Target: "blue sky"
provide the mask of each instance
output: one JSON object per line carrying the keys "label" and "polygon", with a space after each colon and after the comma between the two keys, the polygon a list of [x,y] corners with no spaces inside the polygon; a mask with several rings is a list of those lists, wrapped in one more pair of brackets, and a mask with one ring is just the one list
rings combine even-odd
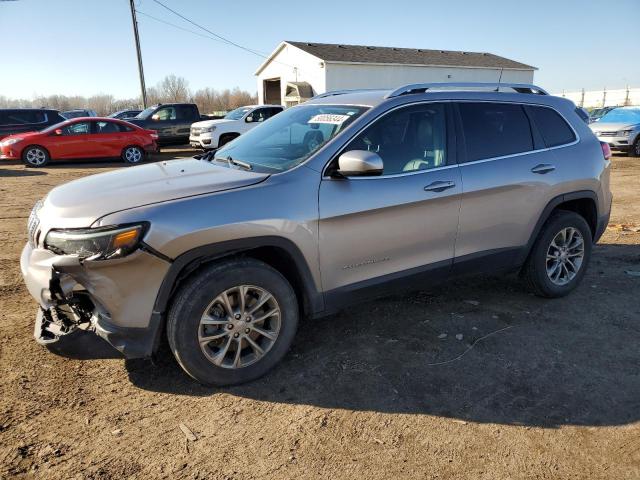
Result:
{"label": "blue sky", "polygon": [[[172,8],[206,27],[247,47],[268,53],[284,40],[491,52],[538,67],[534,82],[552,91],[640,86],[640,0],[541,0],[531,1],[503,0],[393,1],[328,0],[309,2],[272,0],[267,8],[267,0],[161,0]],[[128,0],[19,0],[0,3],[0,33],[2,37],[2,61],[0,69],[0,95],[30,99],[33,95],[110,93],[119,98],[136,96],[139,92],[136,61]],[[141,42],[147,85],[152,85],[169,73],[184,76],[193,90],[207,86],[220,89],[238,86],[253,92],[257,89],[253,73],[263,59],[230,46],[180,30],[139,14]],[[191,30],[198,30],[150,0],[136,0],[138,10]]]}

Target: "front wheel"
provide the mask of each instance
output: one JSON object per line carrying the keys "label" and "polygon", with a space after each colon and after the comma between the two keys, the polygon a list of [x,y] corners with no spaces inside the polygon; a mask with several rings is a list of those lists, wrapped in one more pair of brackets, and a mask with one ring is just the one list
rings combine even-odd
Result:
{"label": "front wheel", "polygon": [[292,343],[298,324],[298,303],[292,287],[280,273],[264,263],[251,259],[240,259],[212,265],[191,279],[178,293],[169,311],[167,322],[167,334],[170,346],[179,364],[191,377],[204,384],[220,386],[243,383],[262,376],[282,359]]}
{"label": "front wheel", "polygon": [[636,140],[632,146],[627,152],[628,156],[636,157],[640,157],[640,136],[639,134]]}
{"label": "front wheel", "polygon": [[591,230],[584,218],[576,213],[568,211],[558,211],[547,221],[534,245],[523,271],[523,276],[535,294],[543,297],[554,298],[565,296],[578,286],[585,274],[590,258],[592,247],[592,235]]}
{"label": "front wheel", "polygon": [[22,159],[26,166],[31,167],[42,167],[46,165],[50,160],[50,156],[48,152],[42,147],[36,145],[32,145],[24,148],[22,155]]}
{"label": "front wheel", "polygon": [[121,156],[124,162],[131,164],[136,164],[141,162],[144,158],[144,151],[140,147],[136,146],[129,146],[124,149]]}

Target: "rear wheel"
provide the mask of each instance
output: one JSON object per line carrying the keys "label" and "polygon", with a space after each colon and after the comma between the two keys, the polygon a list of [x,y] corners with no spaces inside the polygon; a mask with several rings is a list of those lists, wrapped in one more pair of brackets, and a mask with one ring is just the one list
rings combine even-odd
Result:
{"label": "rear wheel", "polygon": [[46,165],[50,160],[50,156],[46,149],[40,146],[36,145],[32,145],[24,148],[22,155],[22,159],[26,166],[31,167],[42,167]]}
{"label": "rear wheel", "polygon": [[576,213],[562,210],[553,214],[546,223],[534,245],[523,271],[524,277],[530,287],[537,295],[549,298],[563,297],[576,288],[584,276],[589,262],[592,248],[592,235],[591,230],[584,218]]}
{"label": "rear wheel", "polygon": [[141,162],[144,158],[144,151],[140,147],[136,146],[127,146],[123,151],[121,156],[123,160],[127,163],[132,164],[136,164]]}
{"label": "rear wheel", "polygon": [[252,259],[242,259],[213,265],[196,276],[180,289],[169,312],[167,322],[167,334],[170,346],[178,362],[187,373],[201,383],[220,386],[243,383],[262,376],[282,359],[292,343],[298,324],[298,306],[295,294],[291,286],[281,274],[266,264]]}

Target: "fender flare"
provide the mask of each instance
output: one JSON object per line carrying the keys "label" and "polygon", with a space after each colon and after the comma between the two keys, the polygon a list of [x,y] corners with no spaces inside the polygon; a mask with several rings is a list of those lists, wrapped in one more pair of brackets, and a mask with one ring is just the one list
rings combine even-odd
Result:
{"label": "fender flare", "polygon": [[174,259],[163,281],[156,297],[153,313],[163,315],[175,290],[179,284],[180,277],[191,272],[201,264],[232,255],[239,254],[263,247],[274,247],[284,250],[292,259],[302,282],[302,287],[309,302],[310,314],[314,314],[324,309],[323,295],[317,289],[310,269],[302,253],[296,245],[291,241],[282,237],[274,236],[260,236],[233,240],[200,246],[185,252]]}
{"label": "fender flare", "polygon": [[[536,240],[538,237],[542,228],[549,218],[554,209],[566,202],[574,200],[587,199],[593,200],[596,207],[596,211],[597,219],[600,220],[600,212],[598,212],[598,198],[596,192],[589,190],[582,190],[573,192],[562,194],[555,197],[548,202],[538,219],[519,261],[519,264],[524,264],[530,253]],[[593,238],[595,243],[606,227],[606,222],[603,229],[600,225],[599,221]]]}

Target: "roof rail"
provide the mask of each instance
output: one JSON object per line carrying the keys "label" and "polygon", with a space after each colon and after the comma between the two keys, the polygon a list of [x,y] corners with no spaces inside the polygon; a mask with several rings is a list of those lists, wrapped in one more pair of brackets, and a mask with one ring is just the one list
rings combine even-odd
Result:
{"label": "roof rail", "polygon": [[323,93],[317,95],[311,98],[311,100],[340,95],[359,92],[363,92],[379,90],[381,89],[344,89],[342,90],[338,90],[330,91]]}
{"label": "roof rail", "polygon": [[480,88],[491,89],[496,92],[500,91],[504,88],[508,88],[520,93],[526,93],[544,95],[550,95],[547,91],[533,84],[507,83],[492,83],[470,82],[453,82],[449,83],[426,83],[408,84],[397,89],[386,95],[385,98],[392,98],[407,94],[418,93],[423,93],[431,89],[445,88],[470,89]]}

